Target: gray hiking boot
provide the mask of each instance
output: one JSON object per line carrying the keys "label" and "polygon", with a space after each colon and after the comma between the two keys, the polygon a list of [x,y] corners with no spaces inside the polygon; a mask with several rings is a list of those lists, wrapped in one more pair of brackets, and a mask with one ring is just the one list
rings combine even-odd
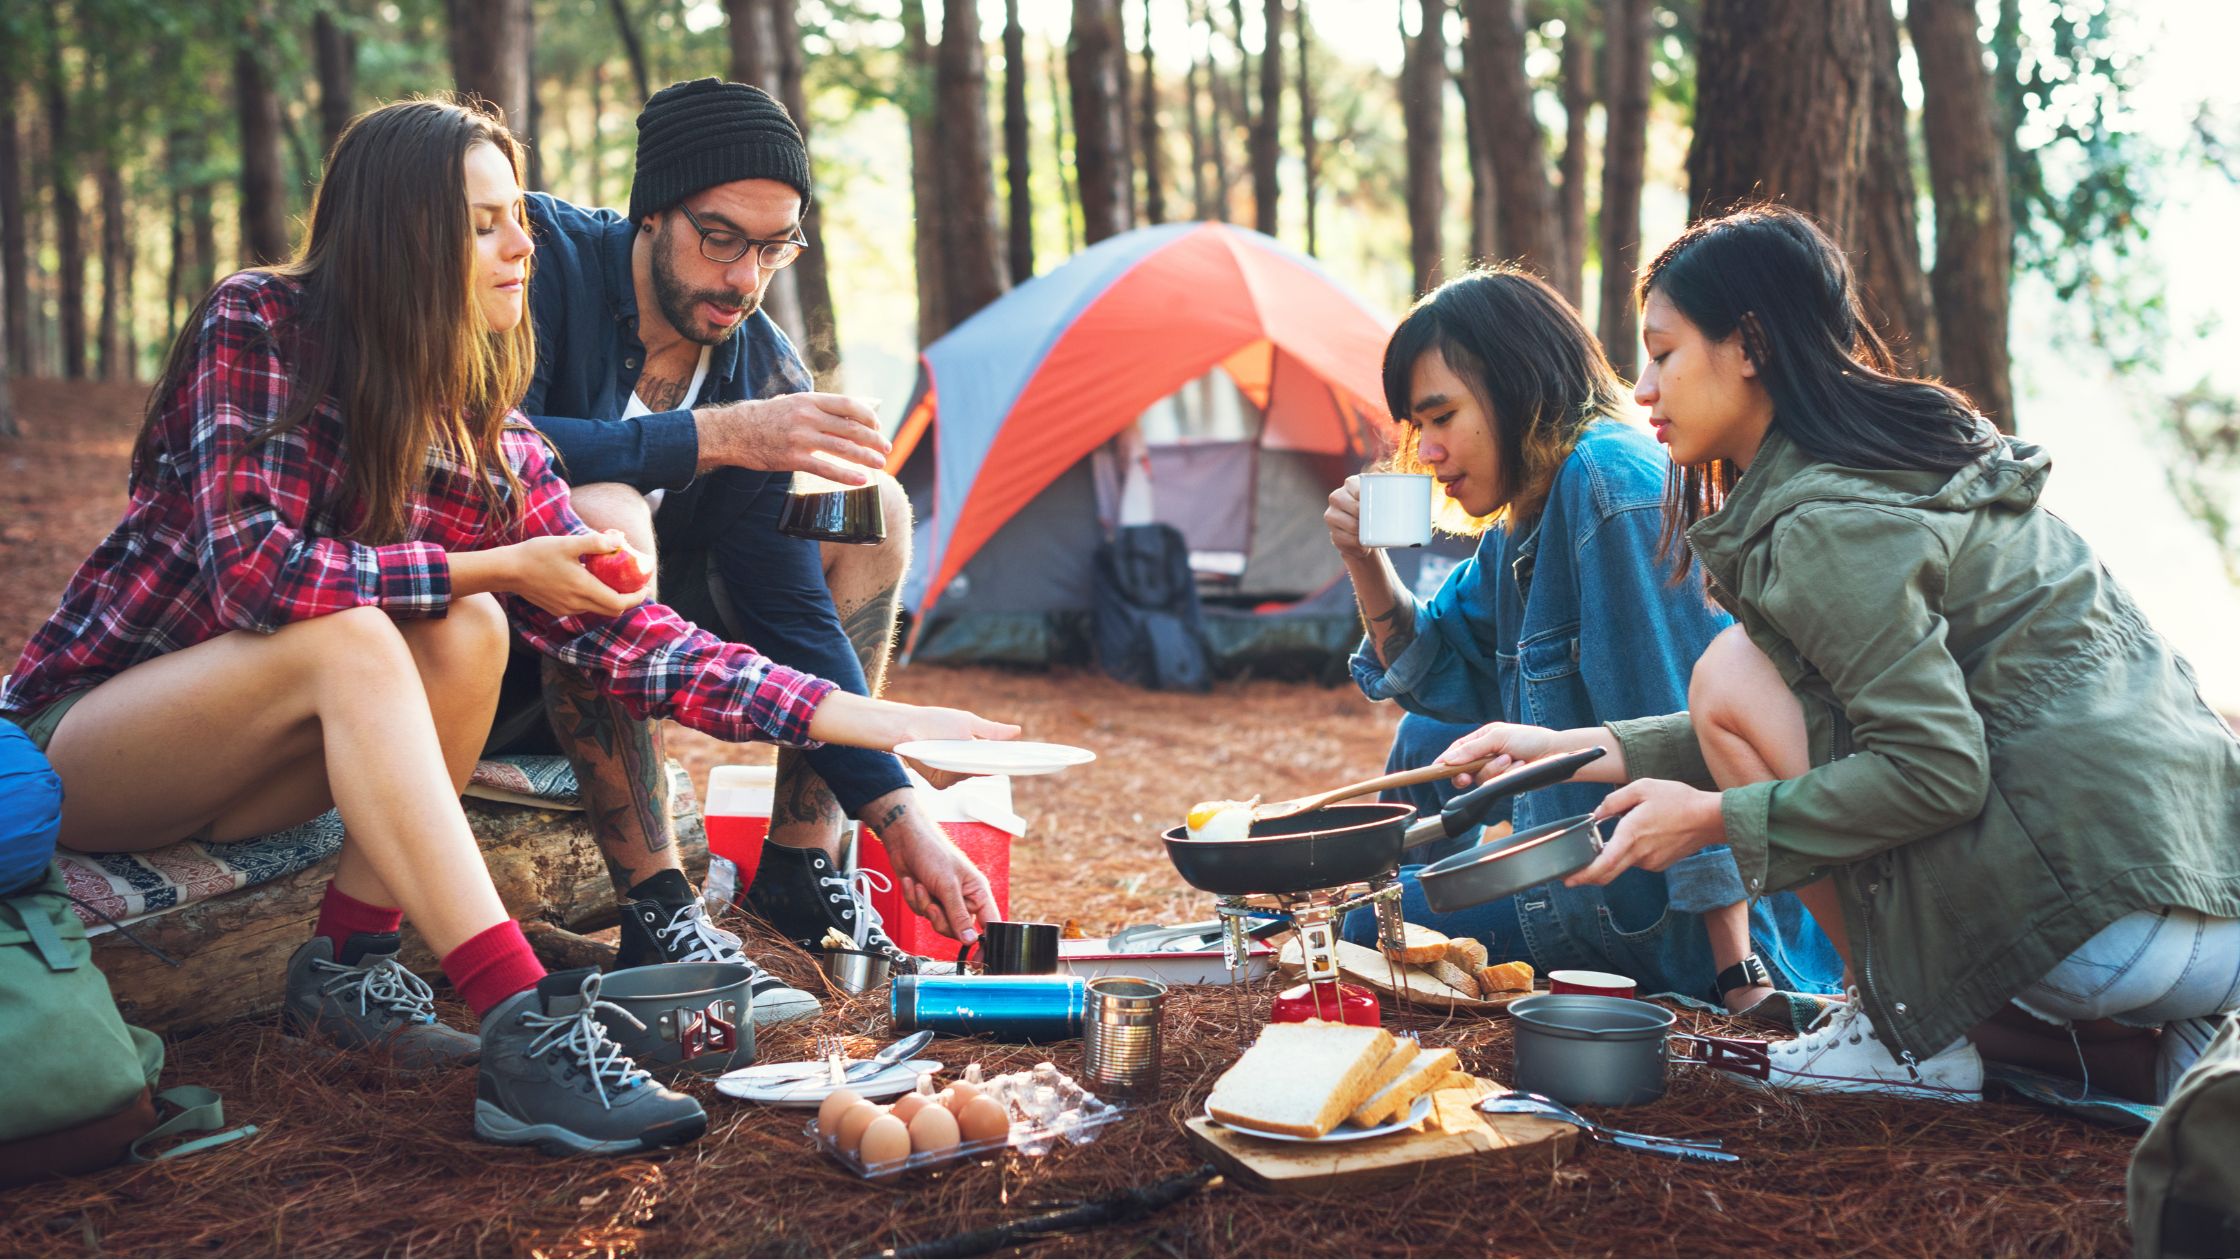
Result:
{"label": "gray hiking boot", "polygon": [[817,998],[764,971],[745,954],[741,937],[715,925],[696,897],[673,904],[651,897],[623,901],[617,970],[661,963],[710,962],[744,965],[751,972],[752,1023],[758,1030],[787,1021],[816,1017],[823,1010]]}
{"label": "gray hiking boot", "polygon": [[348,937],[338,962],[330,939],[317,936],[296,950],[288,965],[282,1025],[296,1035],[324,1041],[345,1050],[385,1050],[399,1067],[417,1071],[472,1065],[481,1053],[477,1038],[436,1020],[431,986],[395,961],[401,938],[396,933],[359,934]]}
{"label": "gray hiking boot", "polygon": [[591,968],[553,974],[492,1009],[483,1019],[475,1130],[482,1139],[505,1145],[534,1145],[547,1154],[622,1154],[689,1142],[706,1130],[707,1114],[695,1099],[656,1084],[608,1035],[602,1019],[638,1022],[619,1006],[599,1000],[599,973]]}

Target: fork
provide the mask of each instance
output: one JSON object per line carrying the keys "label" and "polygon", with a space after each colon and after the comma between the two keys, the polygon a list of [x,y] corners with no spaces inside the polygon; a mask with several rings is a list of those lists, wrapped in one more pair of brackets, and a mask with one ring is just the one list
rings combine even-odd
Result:
{"label": "fork", "polygon": [[825,1061],[830,1086],[839,1087],[845,1083],[846,1050],[844,1040],[836,1034],[819,1034],[816,1039],[815,1050],[817,1057]]}

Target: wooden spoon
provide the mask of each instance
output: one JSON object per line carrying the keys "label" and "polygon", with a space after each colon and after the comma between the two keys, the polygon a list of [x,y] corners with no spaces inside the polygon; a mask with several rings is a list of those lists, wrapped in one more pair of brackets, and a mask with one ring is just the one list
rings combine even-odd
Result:
{"label": "wooden spoon", "polygon": [[1262,803],[1253,807],[1254,822],[1291,817],[1367,793],[1393,788],[1414,786],[1466,773],[1475,775],[1493,760],[1489,757],[1467,763],[1434,765],[1389,774],[1325,792],[1282,801]]}

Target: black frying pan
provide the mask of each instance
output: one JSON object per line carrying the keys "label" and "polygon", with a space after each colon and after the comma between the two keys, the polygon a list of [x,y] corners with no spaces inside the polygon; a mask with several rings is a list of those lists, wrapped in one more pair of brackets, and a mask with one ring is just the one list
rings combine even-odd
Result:
{"label": "black frying pan", "polygon": [[1186,826],[1172,827],[1161,835],[1170,859],[1187,884],[1220,895],[1295,893],[1359,882],[1397,868],[1404,849],[1452,837],[1480,823],[1495,804],[1511,795],[1562,782],[1606,752],[1600,747],[1553,756],[1512,768],[1452,798],[1437,815],[1417,818],[1413,807],[1396,803],[1334,805],[1290,817],[1254,822],[1247,840],[1199,841],[1188,839]]}

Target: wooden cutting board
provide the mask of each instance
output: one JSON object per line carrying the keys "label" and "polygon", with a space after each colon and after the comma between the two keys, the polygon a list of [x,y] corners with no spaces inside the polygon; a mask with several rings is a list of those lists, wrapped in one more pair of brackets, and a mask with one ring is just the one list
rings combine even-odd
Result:
{"label": "wooden cutting board", "polygon": [[[1386,996],[1397,998],[1411,1005],[1441,1011],[1460,1009],[1482,1010],[1491,1013],[1505,1011],[1510,1001],[1532,995],[1527,989],[1483,999],[1463,993],[1434,977],[1427,969],[1391,962],[1379,951],[1341,940],[1336,942],[1338,968],[1342,981],[1360,984]],[[1295,934],[1282,946],[1276,965],[1286,976],[1297,977],[1304,973],[1303,946]]]}
{"label": "wooden cutting board", "polygon": [[1581,1137],[1578,1129],[1565,1123],[1530,1115],[1485,1115],[1471,1105],[1491,1088],[1481,1081],[1478,1085],[1437,1091],[1433,1112],[1422,1130],[1329,1145],[1259,1139],[1238,1134],[1201,1116],[1185,1122],[1193,1144],[1231,1178],[1253,1189],[1284,1193],[1310,1194],[1371,1189],[1424,1179],[1471,1176],[1496,1167],[1546,1166],[1569,1154]]}

